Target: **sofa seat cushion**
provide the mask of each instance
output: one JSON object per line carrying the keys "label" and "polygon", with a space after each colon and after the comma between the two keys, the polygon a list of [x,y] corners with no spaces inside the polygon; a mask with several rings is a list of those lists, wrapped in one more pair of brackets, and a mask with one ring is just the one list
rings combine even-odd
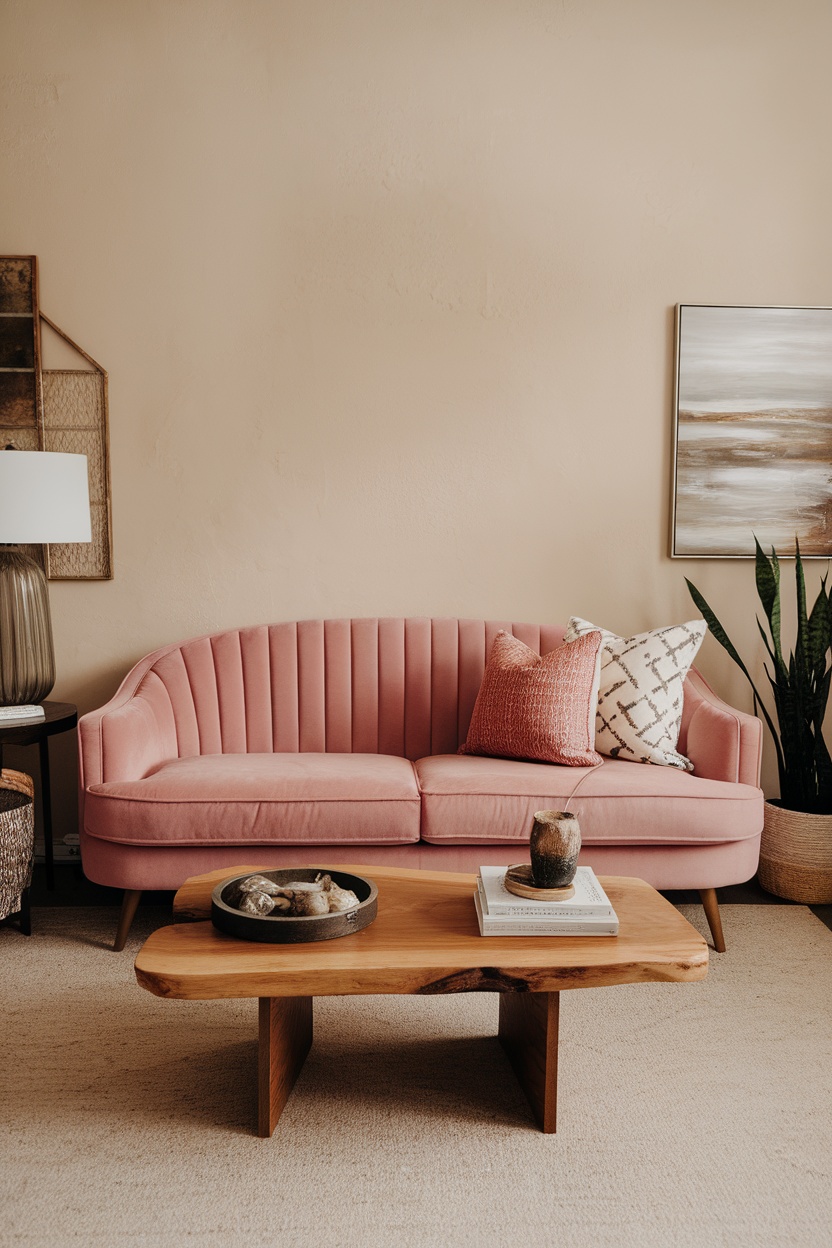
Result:
{"label": "sofa seat cushion", "polygon": [[92,785],[85,796],[85,830],[89,835],[120,843],[142,845],[231,845],[404,844],[419,841],[420,797],[411,761],[389,755],[318,753],[263,753],[259,754],[212,754],[167,761],[142,779]]}
{"label": "sofa seat cushion", "polygon": [[588,775],[584,770],[536,763],[468,756],[442,755],[420,759],[415,765],[422,794],[422,838],[431,843],[528,842],[534,813],[540,809],[561,809],[581,776],[587,775],[568,807],[579,817],[583,843],[590,845],[679,845],[716,844],[758,837],[762,828],[764,797],[760,789],[747,785],[704,779],[678,769],[610,760]]}

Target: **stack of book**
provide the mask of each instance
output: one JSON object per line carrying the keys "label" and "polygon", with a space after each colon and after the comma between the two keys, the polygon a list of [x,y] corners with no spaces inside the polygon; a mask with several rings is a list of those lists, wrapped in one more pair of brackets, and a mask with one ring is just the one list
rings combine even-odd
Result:
{"label": "stack of book", "polygon": [[0,728],[14,726],[41,721],[45,718],[44,708],[40,705],[29,704],[17,706],[0,706]]}
{"label": "stack of book", "polygon": [[591,867],[579,867],[574,882],[574,895],[566,901],[539,902],[512,894],[505,887],[505,867],[483,866],[480,870],[474,898],[481,936],[613,936],[618,934],[619,925],[618,917]]}

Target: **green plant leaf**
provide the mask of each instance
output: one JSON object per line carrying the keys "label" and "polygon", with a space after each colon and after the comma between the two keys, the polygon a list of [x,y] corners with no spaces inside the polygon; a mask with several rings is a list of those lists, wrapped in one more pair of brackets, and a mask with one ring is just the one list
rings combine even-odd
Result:
{"label": "green plant leaf", "polygon": [[823,671],[832,636],[830,625],[829,600],[825,588],[825,578],[824,578],[808,619],[807,634],[807,661],[818,677]]}
{"label": "green plant leaf", "polygon": [[[807,703],[809,690],[805,678],[805,672],[799,664],[796,654],[791,654],[789,660],[787,682],[779,682],[777,694],[782,697],[784,706],[788,707],[789,724],[788,731],[790,738],[795,739],[799,738],[798,725],[804,721],[804,709]],[[781,718],[781,740],[784,734],[784,726]]]}
{"label": "green plant leaf", "polygon": [[808,624],[805,579],[798,539],[796,535],[795,542],[795,573],[797,604],[797,626],[795,650],[795,657],[802,676],[805,672],[808,649]]}
{"label": "green plant leaf", "polygon": [[[778,732],[746,666],[718,619],[702,595],[689,579],[685,578],[690,593],[694,603],[702,614],[711,633],[727,652],[743,673],[752,689],[755,703],[762,713],[773,739],[782,786],[785,769],[785,762]],[[772,685],[776,696],[778,687],[772,679]]]}
{"label": "green plant leaf", "polygon": [[769,623],[774,655],[778,660],[782,660],[780,635],[781,629],[781,615],[779,581],[779,567],[774,562],[770,563],[755,535],[755,569],[757,592]]}
{"label": "green plant leaf", "polygon": [[709,630],[720,645],[724,648],[750,681],[751,677],[743,661],[717,617],[699,591],[689,580],[685,578],[691,597],[705,620]]}
{"label": "green plant leaf", "polygon": [[[759,617],[755,617],[759,633],[776,670],[776,661],[772,646],[768,636],[760,621]],[[768,679],[773,679],[770,675]],[[768,672],[766,668],[766,673],[768,676]]]}
{"label": "green plant leaf", "polygon": [[817,775],[817,791],[818,813],[832,814],[832,760],[822,734],[817,734],[814,743],[814,759]]}

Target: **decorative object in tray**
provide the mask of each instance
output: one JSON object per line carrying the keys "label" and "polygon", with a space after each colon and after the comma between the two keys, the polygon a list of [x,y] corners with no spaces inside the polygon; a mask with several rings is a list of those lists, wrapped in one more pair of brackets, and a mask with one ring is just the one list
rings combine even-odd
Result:
{"label": "decorative object in tray", "polygon": [[518,867],[481,866],[474,898],[481,936],[614,936],[618,934],[619,921],[607,895],[591,867],[578,867],[569,896],[564,899],[547,899],[548,890],[531,889],[521,897],[507,887],[509,872],[531,872],[528,863]]}
{"label": "decorative object in tray", "polygon": [[344,872],[307,867],[275,870],[236,876],[221,882],[211,893],[211,915],[214,926],[227,934],[248,940],[273,943],[299,943],[331,939],[352,934],[371,924],[377,915],[377,888],[371,879]]}

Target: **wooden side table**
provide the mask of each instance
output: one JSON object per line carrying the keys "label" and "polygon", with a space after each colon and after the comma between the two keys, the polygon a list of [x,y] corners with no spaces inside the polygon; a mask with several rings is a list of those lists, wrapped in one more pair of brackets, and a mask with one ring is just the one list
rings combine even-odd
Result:
{"label": "wooden side table", "polygon": [[54,865],[51,790],[48,744],[48,737],[71,730],[76,726],[78,717],[76,706],[68,703],[44,701],[45,718],[34,722],[0,727],[0,770],[3,766],[3,750],[6,745],[26,745],[37,744],[39,748],[41,788],[47,888],[54,889]]}

